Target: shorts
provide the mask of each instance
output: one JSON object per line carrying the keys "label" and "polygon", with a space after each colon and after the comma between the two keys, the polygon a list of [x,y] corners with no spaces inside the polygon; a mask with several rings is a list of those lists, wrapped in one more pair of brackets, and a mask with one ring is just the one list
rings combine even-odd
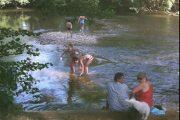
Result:
{"label": "shorts", "polygon": [[80,26],[83,26],[84,24],[84,22],[80,22]]}
{"label": "shorts", "polygon": [[71,28],[67,28],[68,31],[69,29],[69,31],[73,29]]}

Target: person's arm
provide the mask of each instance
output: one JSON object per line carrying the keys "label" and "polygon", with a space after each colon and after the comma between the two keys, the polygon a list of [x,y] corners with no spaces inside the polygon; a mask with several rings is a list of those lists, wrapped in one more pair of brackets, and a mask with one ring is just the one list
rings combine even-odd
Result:
{"label": "person's arm", "polygon": [[143,89],[143,85],[141,83],[140,85],[134,88],[132,92],[134,94],[138,92]]}
{"label": "person's arm", "polygon": [[80,20],[80,16],[78,19],[78,24]]}
{"label": "person's arm", "polygon": [[70,28],[72,29],[72,24],[71,22]]}
{"label": "person's arm", "polygon": [[77,51],[79,54],[79,56],[83,56],[83,51],[79,49],[76,48],[74,49],[76,53]]}
{"label": "person's arm", "polygon": [[109,104],[107,99],[106,101],[106,105],[105,109],[108,110],[109,108]]}
{"label": "person's arm", "polygon": [[61,55],[60,54],[60,59],[62,59],[63,55],[68,51],[66,50],[65,49]]}
{"label": "person's arm", "polygon": [[68,23],[66,21],[66,27],[68,27]]}
{"label": "person's arm", "polygon": [[128,95],[129,98],[131,92],[128,86],[126,84],[126,92]]}
{"label": "person's arm", "polygon": [[65,52],[64,50],[60,57],[64,57],[62,56],[66,53]]}
{"label": "person's arm", "polygon": [[84,66],[83,61],[83,57],[82,55],[79,59],[80,64],[79,68],[80,66],[79,71],[80,69],[80,77],[84,72]]}

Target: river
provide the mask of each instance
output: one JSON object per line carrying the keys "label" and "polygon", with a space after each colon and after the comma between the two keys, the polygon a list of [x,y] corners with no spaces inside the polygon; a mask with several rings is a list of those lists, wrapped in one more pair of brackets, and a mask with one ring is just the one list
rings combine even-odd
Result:
{"label": "river", "polygon": [[[129,15],[125,16],[118,16],[111,19],[96,19],[94,23],[86,25],[86,34],[90,34],[96,36],[101,36],[95,40],[96,42],[87,41],[84,43],[78,43],[74,46],[87,53],[89,53],[95,56],[96,60],[90,67],[90,74],[80,78],[76,76],[69,75],[69,67],[64,64],[65,60],[64,58],[62,62],[59,58],[64,48],[64,43],[57,44],[51,41],[43,43],[37,39],[33,39],[29,41],[25,41],[29,44],[31,44],[40,49],[41,56],[31,58],[35,61],[42,62],[42,63],[49,62],[53,63],[52,67],[39,71],[30,73],[39,81],[36,85],[40,90],[42,97],[39,101],[35,101],[31,95],[24,93],[17,97],[15,99],[17,103],[22,103],[25,110],[37,111],[52,110],[99,110],[106,104],[106,86],[108,82],[113,81],[114,74],[117,72],[123,72],[125,75],[125,81],[129,88],[131,89],[137,85],[136,76],[138,72],[145,71],[149,76],[150,80],[154,86],[154,98],[156,104],[162,104],[167,107],[170,106],[179,110],[178,105],[179,107],[179,17],[166,15],[166,16],[155,15],[143,16],[132,16]],[[60,31],[65,32],[65,17],[49,15],[50,16],[44,16],[35,11],[0,11],[0,27],[10,27],[15,29],[20,28],[37,32],[45,32]],[[78,26],[74,23],[73,29],[74,35],[79,34]],[[17,60],[25,58],[26,55],[12,57]]]}

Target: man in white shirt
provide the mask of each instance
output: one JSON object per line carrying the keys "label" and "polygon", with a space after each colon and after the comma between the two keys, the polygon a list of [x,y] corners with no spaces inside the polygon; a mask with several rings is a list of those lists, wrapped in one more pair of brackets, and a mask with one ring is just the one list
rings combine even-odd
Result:
{"label": "man in white shirt", "polygon": [[123,73],[119,73],[119,72],[115,74],[114,78],[114,82],[112,82],[108,83],[108,84],[107,88],[108,87],[107,91],[108,89],[108,98],[107,103],[108,107],[110,110],[111,111],[124,111],[129,110],[130,106],[131,108],[130,104],[125,101],[127,99],[129,99],[129,90],[128,86],[124,83],[124,75]]}

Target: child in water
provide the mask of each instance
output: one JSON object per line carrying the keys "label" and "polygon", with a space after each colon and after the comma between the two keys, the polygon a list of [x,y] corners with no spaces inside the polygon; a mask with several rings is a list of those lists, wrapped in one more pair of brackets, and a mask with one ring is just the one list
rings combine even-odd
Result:
{"label": "child in water", "polygon": [[67,38],[69,33],[72,38],[72,24],[70,20],[68,20],[66,24],[66,27],[68,32],[67,33]]}
{"label": "child in water", "polygon": [[78,19],[78,23],[80,27],[80,31],[83,32],[84,28],[85,20],[86,20],[88,19],[84,16],[80,16]]}
{"label": "child in water", "polygon": [[73,74],[75,73],[75,64],[77,64],[79,60],[78,55],[79,57],[80,51],[78,49],[74,48],[73,44],[69,43],[67,47],[67,50],[66,48],[62,54],[61,54],[60,58],[62,61],[62,57],[66,52],[70,60],[69,63],[70,69],[70,73]]}
{"label": "child in water", "polygon": [[81,72],[80,75],[81,77],[84,73],[87,74],[88,74],[88,71],[89,67],[88,69],[89,64],[91,64],[94,58],[92,55],[87,54],[85,55],[80,57],[79,61],[80,63],[80,68]]}

